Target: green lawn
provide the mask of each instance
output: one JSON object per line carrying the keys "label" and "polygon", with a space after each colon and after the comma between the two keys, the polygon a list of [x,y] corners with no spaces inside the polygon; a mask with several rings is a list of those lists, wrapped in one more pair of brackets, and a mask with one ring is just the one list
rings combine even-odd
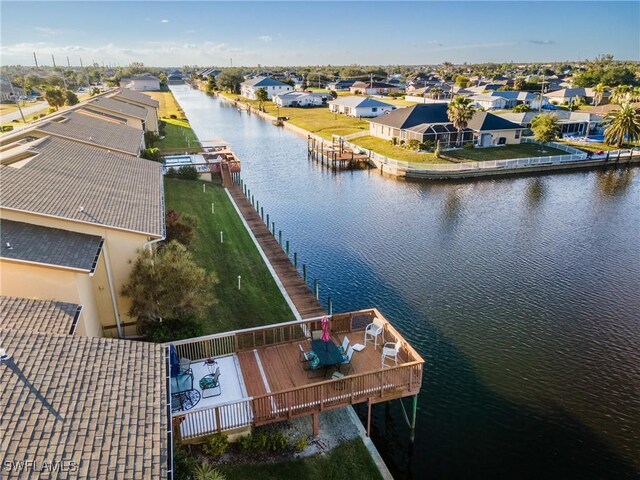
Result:
{"label": "green lawn", "polygon": [[365,136],[350,140],[350,142],[374,151],[380,154],[396,160],[411,162],[432,163],[443,163],[447,164],[451,162],[443,158],[438,159],[433,153],[422,153],[391,145],[390,141],[371,136]]}
{"label": "green lawn", "polygon": [[172,150],[184,148],[190,148],[199,146],[199,142],[187,119],[177,119],[165,118],[161,120],[165,122],[165,134],[163,139],[157,142],[155,146],[162,151],[167,150]]}
{"label": "green lawn", "polygon": [[273,464],[252,464],[231,466],[227,464],[216,468],[225,475],[228,480],[254,480],[258,478],[273,480],[371,480],[382,479],[381,475],[361,439],[356,440],[340,445],[325,455],[319,455]]}
{"label": "green lawn", "polygon": [[[207,318],[203,323],[205,334],[294,320],[293,315],[281,294],[245,228],[222,187],[208,182],[173,179],[165,179],[166,209],[190,214],[198,219],[198,226],[194,243],[191,250],[197,263],[207,270],[216,272],[220,283],[214,288],[218,304],[211,307]],[[238,274],[242,276],[240,292],[237,287]],[[220,244],[220,231],[224,231],[224,243]],[[215,213],[211,214],[211,203],[215,204]],[[202,190],[202,184],[206,184],[206,194]]]}
{"label": "green lawn", "polygon": [[[595,152],[617,150],[619,149],[616,146],[603,143],[595,142],[584,143],[576,142],[561,141],[561,143],[589,152]],[[638,148],[640,144],[623,144],[622,149]]]}
{"label": "green lawn", "polygon": [[563,151],[549,147],[544,147],[544,153],[541,149],[541,146],[536,144],[518,144],[516,145],[508,145],[497,147],[491,147],[481,148],[452,150],[444,152],[442,154],[454,159],[465,161],[486,161],[508,159],[547,156],[564,155],[568,153]]}
{"label": "green lawn", "polygon": [[178,118],[185,118],[184,112],[176,100],[172,92],[170,91],[155,91],[153,92],[145,92],[146,95],[159,102],[158,114],[159,118],[170,117],[170,115],[174,115]]}

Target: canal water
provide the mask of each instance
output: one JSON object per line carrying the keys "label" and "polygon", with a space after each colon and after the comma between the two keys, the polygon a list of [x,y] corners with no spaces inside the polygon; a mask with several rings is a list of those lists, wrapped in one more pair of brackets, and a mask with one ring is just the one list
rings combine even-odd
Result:
{"label": "canal water", "polygon": [[396,478],[418,479],[481,478],[540,479],[639,478],[640,466],[640,176],[637,169],[625,169],[455,183],[414,183],[381,176],[377,170],[333,173],[306,159],[306,140],[187,86],[171,87],[201,140],[223,139],[231,143],[242,161],[242,177],[303,262],[308,265],[309,280],[318,279],[323,305],[331,295],[335,312],[377,306],[426,359],[422,391],[419,397],[415,446],[410,446],[408,429],[398,405],[376,406],[373,439]]}

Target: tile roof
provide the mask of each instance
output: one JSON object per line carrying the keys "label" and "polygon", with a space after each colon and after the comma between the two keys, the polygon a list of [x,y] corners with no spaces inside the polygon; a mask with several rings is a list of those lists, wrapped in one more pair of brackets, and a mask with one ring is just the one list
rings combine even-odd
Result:
{"label": "tile roof", "polygon": [[[2,428],[0,432],[0,462],[32,460],[39,466],[44,462],[67,461],[67,466],[78,470],[54,478],[79,478],[97,480],[167,478],[169,459],[169,413],[167,407],[167,364],[165,347],[150,343],[92,337],[80,337],[0,330],[0,343],[10,356],[9,360],[0,362],[0,410],[2,414]],[[27,478],[53,478],[52,476],[35,474]]]}
{"label": "tile roof", "polygon": [[37,154],[19,169],[9,165],[0,165],[0,177],[2,181],[0,196],[0,207],[21,210],[145,233],[154,236],[163,236],[164,230],[162,164],[55,137],[48,137],[30,149]]}
{"label": "tile roof", "polygon": [[85,142],[112,149],[129,153],[137,156],[142,145],[144,132],[142,130],[85,114],[81,111],[66,113],[59,118],[63,121],[53,120],[36,127],[36,130],[51,134]]}
{"label": "tile roof", "polygon": [[371,120],[369,122],[401,129],[407,129],[421,124],[450,123],[447,114],[448,104],[442,103],[436,103],[432,104],[421,104],[403,108],[399,108],[394,111]]}
{"label": "tile roof", "polygon": [[147,118],[147,112],[146,108],[123,101],[112,98],[105,97],[101,97],[87,103],[84,108],[91,110],[98,108],[125,115],[143,120]]}
{"label": "tile roof", "polygon": [[8,220],[0,218],[0,230],[2,237],[2,242],[0,246],[0,257],[13,260],[32,262],[93,272],[95,268],[95,264],[102,249],[103,239],[98,236],[90,235],[54,228],[45,227],[32,224]]}
{"label": "tile roof", "polygon": [[59,335],[72,334],[81,308],[78,304],[7,296],[0,296],[0,330],[15,331],[28,331],[36,333],[59,334]]}
{"label": "tile roof", "polygon": [[120,99],[124,101],[130,100],[134,102],[141,103],[150,107],[159,108],[159,102],[151,98],[150,96],[143,93],[136,92],[129,89],[123,88],[116,92],[113,96],[116,99]]}
{"label": "tile roof", "polygon": [[504,130],[523,129],[520,125],[499,116],[486,112],[476,112],[466,126],[471,129],[476,131],[499,130]]}
{"label": "tile roof", "polygon": [[242,85],[262,87],[267,86],[285,86],[290,87],[290,85],[268,77],[257,77],[252,79],[242,82]]}
{"label": "tile roof", "polygon": [[389,104],[370,98],[366,97],[352,96],[348,96],[344,97],[339,97],[328,104],[332,104],[356,108],[381,107],[393,107],[393,105]]}

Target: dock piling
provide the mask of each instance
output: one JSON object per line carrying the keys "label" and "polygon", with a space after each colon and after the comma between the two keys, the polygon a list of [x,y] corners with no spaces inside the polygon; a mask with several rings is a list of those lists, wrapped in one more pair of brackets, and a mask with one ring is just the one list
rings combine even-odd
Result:
{"label": "dock piling", "polygon": [[307,268],[306,264],[303,264],[303,278],[306,284],[307,278]]}
{"label": "dock piling", "polygon": [[318,280],[316,279],[314,279],[314,295],[317,300],[319,297],[319,289]]}
{"label": "dock piling", "polygon": [[328,311],[329,315],[333,315],[333,303],[332,298],[330,295],[328,298]]}
{"label": "dock piling", "polygon": [[289,240],[287,240],[286,243],[286,253],[288,257],[289,255]]}
{"label": "dock piling", "polygon": [[294,252],[294,266],[296,269],[297,271],[298,261],[297,256],[297,252]]}

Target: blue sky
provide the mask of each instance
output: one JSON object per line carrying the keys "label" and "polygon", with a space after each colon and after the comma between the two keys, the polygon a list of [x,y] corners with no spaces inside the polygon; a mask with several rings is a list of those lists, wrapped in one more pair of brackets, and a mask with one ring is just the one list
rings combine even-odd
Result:
{"label": "blue sky", "polygon": [[231,57],[234,65],[266,65],[427,64],[444,62],[518,62],[580,60],[611,52],[617,59],[640,60],[640,2],[406,2],[170,2],[9,2],[2,0],[0,63],[32,65],[34,50],[41,64],[51,64],[51,54],[55,55],[57,64],[64,64],[68,55],[72,65],[91,62],[124,65],[136,60],[152,66],[180,66],[186,64],[229,66]]}

